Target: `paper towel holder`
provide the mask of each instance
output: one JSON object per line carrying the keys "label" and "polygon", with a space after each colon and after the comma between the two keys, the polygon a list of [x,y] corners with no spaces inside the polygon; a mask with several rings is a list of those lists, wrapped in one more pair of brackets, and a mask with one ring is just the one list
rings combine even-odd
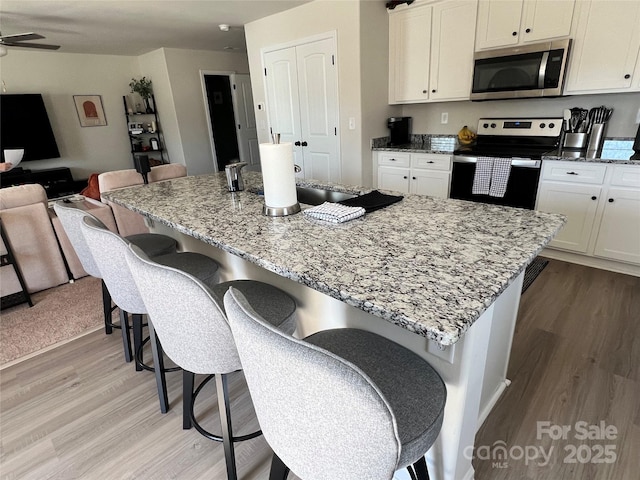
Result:
{"label": "paper towel holder", "polygon": [[263,206],[263,214],[267,216],[277,217],[282,216],[286,216],[298,213],[302,210],[299,203],[294,204],[294,205],[286,207],[270,207],[265,204]]}

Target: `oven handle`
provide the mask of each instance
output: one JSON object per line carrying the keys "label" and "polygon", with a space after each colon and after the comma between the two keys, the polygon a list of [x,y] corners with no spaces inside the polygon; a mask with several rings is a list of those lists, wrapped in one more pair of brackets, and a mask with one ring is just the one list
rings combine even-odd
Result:
{"label": "oven handle", "polygon": [[[541,167],[541,160],[534,160],[527,158],[512,157],[511,162],[512,167],[518,167],[538,169]],[[462,156],[458,155],[454,155],[453,160],[454,163],[477,163],[477,157]]]}

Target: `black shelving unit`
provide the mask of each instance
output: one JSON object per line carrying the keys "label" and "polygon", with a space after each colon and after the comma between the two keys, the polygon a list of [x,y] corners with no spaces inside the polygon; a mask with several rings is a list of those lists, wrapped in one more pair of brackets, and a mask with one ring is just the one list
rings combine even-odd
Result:
{"label": "black shelving unit", "polygon": [[[123,95],[123,103],[126,121],[129,134],[130,144],[133,162],[135,167],[137,157],[145,155],[148,157],[150,166],[155,166],[160,164],[169,163],[168,155],[164,147],[164,143],[159,120],[157,108],[154,96],[152,94],[151,101],[152,111],[148,112],[145,108],[144,104],[136,105],[133,109],[133,113],[129,113],[128,108],[127,97]],[[144,111],[142,112],[136,112],[137,107]]]}

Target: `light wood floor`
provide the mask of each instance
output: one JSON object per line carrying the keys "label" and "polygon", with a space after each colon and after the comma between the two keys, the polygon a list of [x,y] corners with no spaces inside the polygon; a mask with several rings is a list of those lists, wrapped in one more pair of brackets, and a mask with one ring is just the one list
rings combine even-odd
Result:
{"label": "light wood floor", "polygon": [[[523,296],[508,377],[513,381],[477,436],[477,445],[491,447],[504,440],[508,450],[514,447],[554,447],[555,455],[546,467],[512,458],[499,467],[488,460],[475,460],[476,480],[525,479],[595,479],[636,480],[640,465],[640,279],[553,261]],[[154,380],[151,372],[135,372],[133,366],[123,362],[120,337],[96,332],[64,346],[0,371],[0,478],[5,479],[124,479],[169,479],[192,480],[225,478],[222,445],[204,439],[194,430],[181,430],[181,374],[168,374],[171,409],[165,416],[159,413]],[[567,442],[536,438],[536,422],[545,420],[555,425],[573,425],[581,419],[593,425],[602,421],[617,428],[617,438],[612,441],[576,441],[570,431]],[[239,475],[242,480],[267,480],[271,452],[262,436],[236,446]],[[611,464],[563,464],[567,444],[614,445],[618,460]],[[237,434],[247,433],[257,427],[240,374],[236,376],[233,393]],[[215,391],[211,388],[203,393],[204,399],[198,413],[210,419],[204,426],[216,431]]]}

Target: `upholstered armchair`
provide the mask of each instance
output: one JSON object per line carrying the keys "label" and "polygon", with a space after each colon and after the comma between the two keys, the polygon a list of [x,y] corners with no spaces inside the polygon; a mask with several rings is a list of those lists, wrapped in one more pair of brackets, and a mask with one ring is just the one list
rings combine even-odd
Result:
{"label": "upholstered armchair", "polygon": [[[29,184],[0,189],[0,213],[4,230],[23,275],[28,291],[32,293],[59,285],[70,281],[49,215],[47,196],[43,186],[36,184]],[[22,290],[12,265],[10,265],[0,268],[0,292],[3,297]],[[1,244],[3,254],[7,248]]]}

